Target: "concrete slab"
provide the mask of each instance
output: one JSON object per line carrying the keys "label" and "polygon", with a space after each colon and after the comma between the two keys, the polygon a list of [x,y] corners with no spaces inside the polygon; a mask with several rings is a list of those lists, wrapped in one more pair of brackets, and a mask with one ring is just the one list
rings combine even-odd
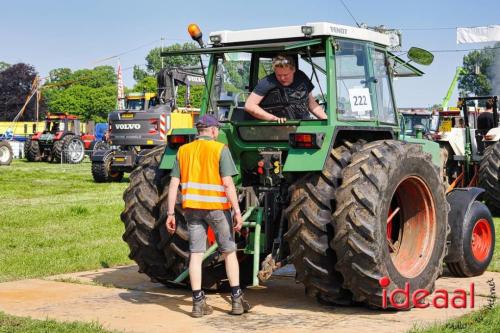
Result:
{"label": "concrete slab", "polygon": [[[293,333],[313,330],[319,332],[348,332],[369,330],[384,333],[404,332],[413,326],[446,320],[470,312],[472,309],[438,309],[432,308],[395,312],[370,310],[363,307],[337,307],[320,305],[315,300],[305,296],[303,286],[294,282],[290,277],[272,277],[263,288],[247,290],[246,295],[253,308],[250,313],[240,317],[227,315],[230,306],[228,295],[215,293],[209,295],[209,302],[214,308],[214,314],[200,319],[190,318],[191,303],[190,290],[167,288],[160,284],[150,282],[146,275],[137,273],[137,266],[126,266],[101,270],[60,275],[48,278],[8,282],[0,284],[0,310],[10,314],[42,319],[49,318],[62,321],[97,321],[107,328],[130,332],[227,332],[260,331]],[[471,279],[441,278],[436,286],[452,292],[456,288],[468,289],[471,282],[475,284],[475,309],[487,304],[490,287],[487,281],[492,279],[496,284],[500,283],[500,274],[487,272],[483,276]]]}

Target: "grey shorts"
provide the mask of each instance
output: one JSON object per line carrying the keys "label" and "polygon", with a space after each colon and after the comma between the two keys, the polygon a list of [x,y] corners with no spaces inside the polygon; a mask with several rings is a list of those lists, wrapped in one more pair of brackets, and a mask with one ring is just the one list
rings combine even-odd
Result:
{"label": "grey shorts", "polygon": [[189,245],[191,253],[202,253],[206,251],[208,226],[210,226],[214,232],[218,246],[221,252],[225,253],[229,253],[236,250],[236,246],[235,242],[231,215],[229,210],[213,210],[185,209],[185,217],[188,225],[189,237]]}

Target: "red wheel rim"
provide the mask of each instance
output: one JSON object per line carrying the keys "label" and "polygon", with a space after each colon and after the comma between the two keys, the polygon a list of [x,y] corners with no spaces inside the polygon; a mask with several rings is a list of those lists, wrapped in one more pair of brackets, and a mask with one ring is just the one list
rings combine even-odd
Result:
{"label": "red wheel rim", "polygon": [[388,211],[388,218],[386,226],[386,234],[389,252],[392,261],[398,272],[406,278],[412,278],[419,275],[426,267],[432,255],[437,231],[436,214],[432,193],[427,185],[421,178],[414,176],[409,176],[401,181],[394,192],[391,206]]}
{"label": "red wheel rim", "polygon": [[482,262],[486,260],[490,252],[492,244],[492,233],[490,225],[488,219],[479,219],[475,224],[473,228],[471,240],[471,245],[472,253],[475,259]]}

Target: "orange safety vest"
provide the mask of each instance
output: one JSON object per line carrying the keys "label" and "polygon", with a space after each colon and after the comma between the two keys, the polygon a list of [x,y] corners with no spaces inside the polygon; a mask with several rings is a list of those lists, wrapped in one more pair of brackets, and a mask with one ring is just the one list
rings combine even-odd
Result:
{"label": "orange safety vest", "polygon": [[226,210],[231,208],[231,205],[227,198],[219,171],[219,164],[222,151],[225,145],[219,142],[200,139],[185,145],[181,146],[178,152],[178,160],[181,177],[182,199],[182,207],[185,208],[215,210]]}

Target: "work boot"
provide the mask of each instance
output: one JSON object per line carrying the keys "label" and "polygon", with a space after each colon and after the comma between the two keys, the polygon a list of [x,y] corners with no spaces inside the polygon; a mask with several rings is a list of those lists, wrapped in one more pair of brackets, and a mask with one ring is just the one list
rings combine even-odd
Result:
{"label": "work boot", "polygon": [[198,318],[203,316],[204,315],[208,315],[212,314],[213,310],[211,306],[206,303],[206,298],[205,296],[198,300],[193,300],[192,317]]}
{"label": "work boot", "polygon": [[244,298],[242,293],[241,293],[237,296],[231,296],[232,302],[232,309],[230,313],[230,314],[235,315],[240,315],[244,313],[247,313],[250,309],[250,305]]}

